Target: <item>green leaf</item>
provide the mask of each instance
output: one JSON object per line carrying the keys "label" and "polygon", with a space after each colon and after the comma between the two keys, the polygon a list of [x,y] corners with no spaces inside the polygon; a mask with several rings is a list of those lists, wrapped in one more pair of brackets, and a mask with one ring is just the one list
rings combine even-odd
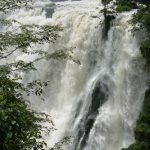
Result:
{"label": "green leaf", "polygon": [[3,95],[0,95],[0,100],[3,100]]}
{"label": "green leaf", "polygon": [[8,132],[7,135],[7,137],[6,137],[8,140],[11,139],[13,134],[11,133],[13,132]]}
{"label": "green leaf", "polygon": [[15,123],[16,125],[16,121],[15,120],[11,122],[13,126]]}

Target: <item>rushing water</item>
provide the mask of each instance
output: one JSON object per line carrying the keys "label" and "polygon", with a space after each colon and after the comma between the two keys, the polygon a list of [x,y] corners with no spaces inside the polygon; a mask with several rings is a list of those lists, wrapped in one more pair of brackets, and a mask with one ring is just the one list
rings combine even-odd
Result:
{"label": "rushing water", "polygon": [[[73,57],[80,60],[81,64],[77,64],[70,60],[66,61],[59,61],[53,60],[49,61],[43,61],[37,64],[38,72],[36,72],[26,76],[25,79],[29,81],[33,79],[49,80],[50,83],[43,96],[45,101],[38,100],[38,97],[31,97],[33,106],[40,111],[44,111],[50,114],[54,121],[56,130],[47,139],[48,144],[51,146],[65,136],[71,135],[73,138],[72,144],[64,148],[67,150],[120,150],[134,142],[134,129],[137,118],[141,109],[144,93],[146,88],[145,81],[145,75],[142,70],[144,63],[139,52],[139,38],[133,37],[130,31],[130,26],[128,22],[132,13],[125,13],[118,15],[111,25],[107,39],[103,39],[103,15],[99,13],[102,8],[102,4],[97,0],[85,0],[71,1],[55,0],[55,4],[50,2],[48,1],[39,1],[34,5],[34,9],[30,10],[20,10],[13,12],[10,16],[10,18],[15,18],[24,23],[49,24],[59,24],[63,26],[64,30],[55,44],[50,45],[46,44],[42,46],[42,49],[50,52],[56,50],[73,48]],[[24,55],[17,57],[25,60],[26,56]],[[96,18],[91,16],[99,16]]]}

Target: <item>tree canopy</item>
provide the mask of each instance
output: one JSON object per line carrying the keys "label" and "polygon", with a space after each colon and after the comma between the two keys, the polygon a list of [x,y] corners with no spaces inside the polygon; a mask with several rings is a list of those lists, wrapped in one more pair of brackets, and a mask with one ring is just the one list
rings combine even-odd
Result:
{"label": "tree canopy", "polygon": [[[22,76],[20,76],[20,72],[28,72],[32,70],[36,70],[34,63],[43,59],[61,59],[72,58],[63,50],[59,50],[53,53],[49,53],[41,49],[37,49],[33,46],[37,44],[41,45],[45,43],[54,43],[59,36],[59,32],[63,30],[61,26],[55,25],[41,25],[41,26],[34,24],[23,24],[16,20],[12,20],[0,17],[0,26],[5,30],[0,30],[0,62],[2,62],[0,65],[0,150],[25,150],[29,149],[42,150],[46,149],[47,145],[43,137],[43,134],[49,134],[52,129],[54,125],[52,121],[50,116],[45,113],[41,112],[37,112],[31,109],[30,105],[28,100],[24,98],[23,93],[25,93],[28,95],[34,94],[39,96],[43,93],[43,88],[48,85],[48,81],[33,80],[33,81],[25,85],[20,82],[22,80]],[[21,8],[30,7],[32,1],[28,0],[0,0],[0,13],[5,15],[9,12]],[[35,59],[29,62],[25,62],[22,60],[17,61],[15,60],[8,63],[6,60],[15,53],[21,53],[33,55],[37,56]],[[55,145],[54,149],[60,149],[60,145],[67,142],[69,138],[66,138]]]}

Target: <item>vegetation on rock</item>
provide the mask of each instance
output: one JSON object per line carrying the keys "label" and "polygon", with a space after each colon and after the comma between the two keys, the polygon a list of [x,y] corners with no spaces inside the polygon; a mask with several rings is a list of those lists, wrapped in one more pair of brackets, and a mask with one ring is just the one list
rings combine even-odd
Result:
{"label": "vegetation on rock", "polygon": [[[146,71],[148,71],[148,81],[149,81],[150,75],[149,77],[150,61],[150,1],[148,0],[116,0],[116,3],[112,4],[115,6],[113,8],[115,12],[119,13],[125,11],[130,11],[133,9],[137,9],[137,12],[133,14],[132,20],[130,22],[133,26],[133,32],[139,31],[143,31],[147,34],[145,34],[145,39],[142,41],[140,49],[143,57],[146,61]],[[131,145],[127,148],[123,148],[122,150],[150,150],[150,86],[149,82],[148,83],[148,88],[145,94],[145,97],[142,110],[138,119],[137,122],[135,129],[135,143]],[[112,1],[103,0],[103,2],[105,9],[107,4],[108,6],[110,2],[112,2]]]}

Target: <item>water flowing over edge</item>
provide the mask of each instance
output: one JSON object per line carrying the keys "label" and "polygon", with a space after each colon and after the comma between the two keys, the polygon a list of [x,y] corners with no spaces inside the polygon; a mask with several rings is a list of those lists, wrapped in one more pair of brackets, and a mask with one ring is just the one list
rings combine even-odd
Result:
{"label": "water flowing over edge", "polygon": [[[35,4],[35,9],[27,11],[23,9],[13,12],[8,18],[15,18],[24,23],[47,24],[59,24],[63,26],[64,30],[59,38],[55,44],[48,45],[48,44],[43,45],[43,49],[50,52],[64,48],[65,49],[72,49],[74,58],[81,60],[81,65],[79,65],[70,60],[61,62],[54,60],[49,61],[51,62],[43,61],[38,64],[38,72],[26,75],[24,81],[29,81],[35,78],[45,80],[50,80],[50,85],[45,91],[44,97],[45,101],[43,102],[36,97],[30,97],[33,107],[40,111],[44,111],[50,114],[54,120],[56,131],[53,132],[50,137],[46,137],[49,145],[51,146],[60,140],[63,136],[73,136],[73,140],[71,145],[65,147],[66,150],[119,150],[123,147],[126,147],[134,142],[134,129],[137,118],[141,109],[144,94],[146,87],[145,83],[146,77],[143,70],[144,61],[142,60],[139,49],[138,37],[133,37],[130,31],[130,27],[128,20],[131,18],[132,12],[120,14],[116,19],[112,21],[111,28],[108,33],[108,38],[104,40],[102,35],[103,31],[103,15],[98,11],[103,7],[98,0],[92,1],[85,0],[83,1],[70,1],[56,2],[54,11],[51,16],[47,16],[45,6],[48,6],[49,1],[37,1]],[[17,59],[27,60],[32,58],[25,55],[17,56]],[[92,17],[98,15],[98,18]]]}

